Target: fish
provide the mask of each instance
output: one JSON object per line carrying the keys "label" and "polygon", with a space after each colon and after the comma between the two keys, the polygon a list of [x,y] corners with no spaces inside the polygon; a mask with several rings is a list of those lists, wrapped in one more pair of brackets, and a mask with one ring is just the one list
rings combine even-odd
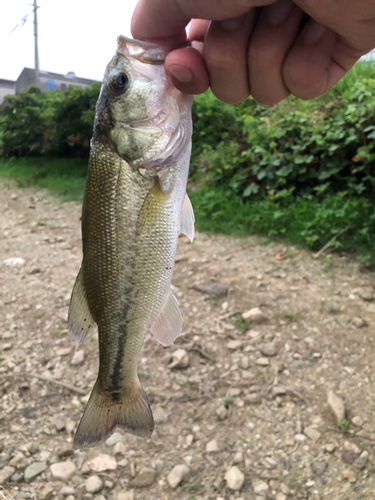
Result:
{"label": "fish", "polygon": [[82,263],[72,292],[68,317],[69,331],[78,342],[82,343],[89,332],[98,329],[99,359],[98,376],[77,429],[73,443],[75,448],[96,446],[112,434],[116,428],[141,437],[150,437],[154,429],[153,415],[145,392],[137,376],[137,367],[145,337],[149,333],[164,346],[172,344],[181,332],[182,320],[176,297],[171,285],[179,232],[183,232],[192,242],[194,237],[194,214],[186,189],[191,151],[192,121],[191,116],[192,96],[184,94],[175,88],[163,65],[169,48],[120,36],[116,53],[107,67],[96,107],[87,178],[82,211]]}

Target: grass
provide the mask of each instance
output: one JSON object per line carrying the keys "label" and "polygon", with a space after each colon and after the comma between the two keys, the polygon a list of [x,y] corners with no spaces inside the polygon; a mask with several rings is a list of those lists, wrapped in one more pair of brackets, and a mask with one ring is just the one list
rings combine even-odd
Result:
{"label": "grass", "polygon": [[242,314],[237,314],[234,318],[236,327],[239,331],[244,332],[248,331],[250,327],[250,321],[245,320],[242,316]]}
{"label": "grass", "polygon": [[267,198],[244,202],[239,196],[229,192],[223,185],[219,187],[204,185],[189,194],[194,208],[197,229],[201,231],[240,235],[259,234],[264,242],[269,238],[282,240],[317,251],[330,241],[332,237],[345,227],[350,226],[334,243],[334,247],[349,251],[355,251],[361,260],[365,262],[375,262],[375,213],[374,204],[366,198],[347,198],[343,192],[323,198],[316,196],[292,198],[282,202]]}
{"label": "grass", "polygon": [[68,201],[80,199],[83,195],[86,181],[87,163],[87,159],[67,158],[21,158],[19,159],[0,159],[0,177],[4,178],[15,179],[21,187],[36,186],[46,188],[62,196],[64,201]]}

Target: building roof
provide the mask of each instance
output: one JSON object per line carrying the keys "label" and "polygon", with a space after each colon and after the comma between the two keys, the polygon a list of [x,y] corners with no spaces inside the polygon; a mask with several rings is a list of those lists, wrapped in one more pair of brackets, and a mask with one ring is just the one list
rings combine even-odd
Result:
{"label": "building roof", "polygon": [[11,80],[3,79],[0,78],[0,86],[4,87],[8,87],[11,88],[15,86],[16,82],[16,81]]}
{"label": "building roof", "polygon": [[[69,84],[76,83],[86,85],[90,85],[98,80],[94,80],[78,77],[76,76],[74,72],[69,72],[65,75],[47,71],[39,70],[40,77],[45,78],[57,79],[60,81],[64,81]],[[30,75],[35,75],[35,69],[31,68],[27,68],[25,67],[19,75],[18,80],[21,76]]]}

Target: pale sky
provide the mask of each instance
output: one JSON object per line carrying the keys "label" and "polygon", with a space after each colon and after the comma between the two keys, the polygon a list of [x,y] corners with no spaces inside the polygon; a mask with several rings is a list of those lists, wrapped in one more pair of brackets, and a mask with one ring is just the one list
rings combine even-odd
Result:
{"label": "pale sky", "polygon": [[[39,49],[40,69],[65,74],[69,71],[74,71],[77,76],[81,77],[101,80],[107,64],[115,53],[117,36],[121,34],[130,36],[130,21],[137,0],[104,0],[99,3],[92,0],[38,0],[39,39]],[[32,11],[31,0],[0,0],[1,13],[0,20],[0,78],[16,80],[24,67],[34,67],[33,13],[29,15],[24,26],[18,28],[9,36],[14,27],[22,24],[22,17]]]}

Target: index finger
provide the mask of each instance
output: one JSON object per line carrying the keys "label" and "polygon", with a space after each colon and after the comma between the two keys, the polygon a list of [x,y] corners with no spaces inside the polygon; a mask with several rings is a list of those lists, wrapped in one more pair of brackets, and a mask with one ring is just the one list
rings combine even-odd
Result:
{"label": "index finger", "polygon": [[136,6],[132,19],[132,35],[137,39],[151,41],[167,45],[176,46],[180,45],[186,41],[186,37],[185,26],[194,18],[205,19],[215,21],[219,21],[234,18],[243,15],[252,8],[267,5],[275,2],[275,0],[171,0],[139,0]]}

